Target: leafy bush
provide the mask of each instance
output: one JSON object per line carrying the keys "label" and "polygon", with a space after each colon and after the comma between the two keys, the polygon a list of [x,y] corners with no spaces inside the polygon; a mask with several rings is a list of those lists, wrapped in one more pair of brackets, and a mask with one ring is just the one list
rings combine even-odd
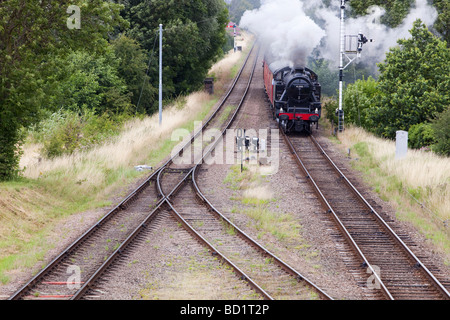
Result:
{"label": "leafy bush", "polygon": [[430,146],[435,142],[435,136],[434,132],[430,123],[422,123],[411,126],[408,132],[408,144],[410,148],[418,149],[423,147]]}
{"label": "leafy bush", "polygon": [[376,97],[379,92],[377,88],[377,81],[371,77],[366,80],[358,80],[354,83],[347,86],[344,92],[343,102],[345,107],[345,121],[358,125],[367,129],[368,127],[367,121],[367,117],[368,111]]}
{"label": "leafy bush", "polygon": [[437,153],[443,155],[450,156],[450,107],[447,107],[445,111],[438,115],[436,119],[432,123],[431,125],[433,132],[434,130],[436,143],[432,146],[432,150]]}
{"label": "leafy bush", "polygon": [[367,128],[378,135],[394,139],[396,130],[408,130],[411,126],[428,121],[438,113],[443,111],[450,101],[448,93],[450,89],[450,50],[446,47],[446,43],[433,35],[421,21],[417,20],[410,31],[411,38],[398,41],[399,46],[390,49],[386,56],[385,62],[378,65],[381,72],[378,83],[379,97],[368,112],[368,121]]}
{"label": "leafy bush", "polygon": [[336,111],[338,108],[338,103],[336,99],[332,99],[328,100],[324,100],[322,106],[325,111],[325,116],[328,120],[336,125],[338,124],[338,118],[336,115]]}
{"label": "leafy bush", "polygon": [[68,110],[61,110],[52,114],[38,126],[30,130],[32,139],[36,142],[42,144],[42,155],[48,158],[53,158],[58,156],[71,154],[77,150],[86,150],[98,144],[119,133],[121,124],[127,119],[127,115],[112,115],[109,113],[104,113],[99,116],[95,114],[93,110],[85,109],[83,113],[79,113]]}

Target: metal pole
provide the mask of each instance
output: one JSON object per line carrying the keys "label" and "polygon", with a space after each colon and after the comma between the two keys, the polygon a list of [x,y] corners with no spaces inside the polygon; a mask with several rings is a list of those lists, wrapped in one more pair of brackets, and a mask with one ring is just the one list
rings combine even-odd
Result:
{"label": "metal pole", "polygon": [[234,52],[236,52],[236,26],[234,23],[233,27],[234,35]]}
{"label": "metal pole", "polygon": [[159,27],[160,36],[159,43],[159,123],[161,126],[162,122],[162,33],[163,31],[162,26],[164,25],[160,24]]}
{"label": "metal pole", "polygon": [[339,78],[339,99],[338,122],[338,128],[339,132],[342,132],[344,128],[344,122],[343,99],[342,93],[343,87],[343,76],[344,64],[343,66],[344,61],[345,41],[345,0],[341,0],[341,7],[340,5],[341,10],[340,31],[340,55]]}

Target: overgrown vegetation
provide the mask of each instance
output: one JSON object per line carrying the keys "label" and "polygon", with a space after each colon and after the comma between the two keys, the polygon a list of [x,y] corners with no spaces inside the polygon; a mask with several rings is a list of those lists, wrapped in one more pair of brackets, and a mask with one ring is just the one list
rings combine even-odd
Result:
{"label": "overgrown vegetation", "polygon": [[[87,138],[90,144],[101,141],[96,131],[90,130],[96,137],[87,137],[86,112],[92,122],[95,115],[99,117],[98,122],[113,121],[106,126],[119,126],[122,116],[140,114],[150,115],[158,109],[158,47],[156,43],[159,23],[164,23],[163,49],[164,53],[164,98],[167,103],[181,94],[187,94],[198,89],[212,64],[223,54],[222,49],[226,42],[224,27],[228,21],[228,13],[225,3],[220,0],[203,0],[170,2],[161,0],[148,2],[143,0],[131,1],[79,0],[45,1],[9,0],[0,2],[1,27],[0,31],[0,181],[10,180],[19,176],[20,147],[27,135],[26,129],[43,121],[40,127],[45,127],[54,120],[54,114],[64,115],[67,127],[63,134],[60,121],[44,155],[51,157],[72,152]],[[69,6],[77,6],[80,20],[80,28],[69,28],[76,16],[67,13]],[[106,130],[100,130],[101,135],[106,134]],[[80,119],[75,119],[77,112]]]}
{"label": "overgrown vegetation", "polygon": [[444,254],[445,263],[450,264],[450,240],[448,231],[450,218],[449,175],[450,164],[448,159],[429,152],[418,150],[409,150],[406,158],[399,160],[395,158],[395,142],[377,137],[361,128],[348,126],[344,132],[338,135],[339,140],[342,144],[340,147],[344,153],[350,147],[352,151],[352,159],[351,163],[354,168],[362,172],[365,180],[379,195],[382,199],[389,202],[396,211],[397,218],[411,224],[419,230],[426,238],[431,240],[437,249]]}
{"label": "overgrown vegetation", "polygon": [[[172,152],[178,141],[172,141],[171,135],[174,130],[180,128],[192,133],[195,122],[204,120],[225,90],[231,78],[229,68],[238,61],[243,52],[230,55],[215,65],[213,69],[216,75],[215,94],[211,95],[203,91],[195,92],[187,96],[182,96],[163,109],[163,123],[159,125],[158,115],[136,117],[125,114],[106,113],[98,116],[93,110],[87,109],[80,113],[69,110],[61,110],[48,115],[44,121],[29,130],[29,138],[24,146],[24,155],[21,160],[21,166],[25,166],[23,177],[0,183],[0,284],[9,282],[9,270],[35,266],[52,246],[48,238],[62,219],[73,214],[109,205],[111,194],[117,194],[125,196],[123,187],[148,173],[135,171],[134,166],[141,164],[157,165]],[[65,151],[59,156],[53,153],[56,149]],[[58,235],[64,237],[64,230],[58,230]],[[74,148],[72,152],[66,148]],[[41,156],[47,152],[49,156]]]}
{"label": "overgrown vegetation", "polygon": [[402,39],[398,41],[399,46],[390,49],[384,62],[379,64],[380,74],[378,82],[371,78],[364,80],[359,80],[353,84],[349,84],[344,92],[345,119],[346,123],[354,123],[380,136],[393,139],[397,130],[410,131],[410,146],[414,148],[431,147],[431,150],[443,155],[450,155],[448,150],[450,129],[445,121],[450,103],[450,51],[445,42],[433,35],[418,19],[410,31],[412,37],[408,39]]}
{"label": "overgrown vegetation", "polygon": [[69,110],[61,110],[52,114],[47,118],[29,130],[29,142],[41,145],[40,155],[50,159],[64,155],[70,155],[76,151],[87,150],[103,142],[120,133],[124,122],[130,118],[127,114],[111,114],[107,112],[97,116],[93,110],[84,109],[82,113]]}

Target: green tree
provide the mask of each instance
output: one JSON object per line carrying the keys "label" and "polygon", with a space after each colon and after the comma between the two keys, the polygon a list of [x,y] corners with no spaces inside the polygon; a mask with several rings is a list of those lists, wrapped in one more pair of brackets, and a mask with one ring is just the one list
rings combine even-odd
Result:
{"label": "green tree", "polygon": [[394,139],[396,130],[407,130],[413,125],[430,120],[438,113],[442,112],[449,103],[450,83],[450,52],[445,43],[428,31],[426,27],[421,21],[417,20],[410,31],[412,38],[398,40],[399,47],[391,48],[387,55],[384,63],[379,64],[380,73],[378,89],[381,93],[375,105],[368,112],[368,127],[377,134]]}
{"label": "green tree", "polygon": [[122,35],[117,39],[111,42],[114,49],[116,57],[120,59],[118,70],[119,76],[126,82],[127,90],[131,95],[131,101],[134,106],[134,110],[139,113],[151,114],[157,110],[154,107],[157,93],[157,89],[150,84],[150,79],[147,73],[148,64],[156,59],[155,54],[149,58],[147,52],[134,40],[124,35]]}
{"label": "green tree", "polygon": [[323,58],[317,58],[319,57],[314,58],[310,56],[308,59],[308,67],[315,72],[318,76],[319,83],[321,84],[321,91],[323,95],[332,96],[336,94],[336,89],[338,82],[338,76],[339,74],[337,69],[333,70],[330,65],[330,61]]}
{"label": "green tree", "polygon": [[353,0],[349,2],[352,10],[351,15],[355,16],[359,16],[367,14],[368,7],[375,5],[385,8],[386,10],[385,14],[382,17],[380,21],[390,27],[396,27],[401,23],[408,13],[412,4],[414,3],[414,0]]}
{"label": "green tree", "polygon": [[431,127],[435,135],[435,139],[436,143],[432,146],[432,150],[437,153],[443,155],[450,156],[450,107],[448,107],[434,119],[431,124]]}
{"label": "green tree", "polygon": [[[117,27],[126,27],[126,23],[120,16],[121,5],[109,1],[93,0],[43,0],[39,1],[19,0],[0,1],[0,155],[0,180],[10,179],[17,175],[20,152],[21,128],[37,121],[42,109],[48,102],[48,95],[43,88],[52,91],[57,90],[57,83],[50,84],[53,75],[48,71],[54,69],[55,58],[66,55],[75,50],[83,48],[92,52],[102,52],[107,45],[107,35]],[[66,13],[69,5],[78,5],[81,11],[81,29],[68,29],[67,20],[71,14]]]}
{"label": "green tree", "polygon": [[434,0],[432,1],[438,12],[438,16],[433,27],[441,34],[443,38],[447,43],[447,46],[450,46],[450,2],[447,0]]}
{"label": "green tree", "polygon": [[430,146],[435,143],[435,134],[431,125],[431,123],[427,123],[423,123],[415,124],[409,128],[408,135],[408,146],[411,148],[418,149],[423,147]]}
{"label": "green tree", "polygon": [[[128,2],[123,14],[132,24],[128,36],[138,41],[147,52],[152,53],[157,57],[159,49],[155,42],[158,32],[159,24],[163,24],[164,31],[163,40],[163,77],[164,81],[163,92],[165,98],[172,98],[184,93],[190,92],[199,88],[212,64],[222,53],[222,47],[225,43],[225,27],[228,21],[228,12],[224,2],[220,0],[164,0],[144,1],[135,0]],[[158,66],[156,58],[149,71],[149,76],[153,87],[158,87]]]}
{"label": "green tree", "polygon": [[358,80],[354,83],[347,86],[344,92],[343,100],[343,104],[345,107],[345,121],[348,122],[353,123],[364,128],[368,128],[367,118],[368,116],[368,112],[380,94],[377,87],[377,82],[371,76],[366,80]]}
{"label": "green tree", "polygon": [[71,53],[66,57],[59,58],[57,62],[58,68],[55,69],[54,75],[49,81],[51,86],[57,79],[58,87],[58,91],[54,90],[47,107],[50,111],[55,111],[62,108],[77,111],[85,110],[85,108],[94,110],[99,114],[106,112],[121,113],[129,111],[131,107],[130,95],[125,82],[119,75],[118,69],[121,59],[116,56],[112,47],[106,47],[104,54],[91,54],[83,50],[75,51]]}
{"label": "green tree", "polygon": [[230,20],[234,22],[235,23],[239,24],[241,18],[245,11],[259,8],[261,5],[260,0],[233,0],[229,5],[229,12]]}

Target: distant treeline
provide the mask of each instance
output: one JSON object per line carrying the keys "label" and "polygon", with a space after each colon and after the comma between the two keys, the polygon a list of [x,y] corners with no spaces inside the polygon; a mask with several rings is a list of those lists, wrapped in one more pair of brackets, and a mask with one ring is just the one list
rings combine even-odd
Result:
{"label": "distant treeline", "polygon": [[[361,79],[352,84],[348,84],[344,92],[344,102],[345,122],[358,125],[379,136],[394,139],[398,130],[409,131],[409,147],[414,148],[425,148],[446,156],[450,155],[450,52],[446,42],[433,35],[421,21],[417,20],[410,32],[412,38],[399,40],[397,47],[390,49],[384,62],[379,64],[380,75],[377,81],[371,77],[367,79]],[[334,101],[326,105],[327,112],[329,119],[337,123],[335,112],[338,103]]]}
{"label": "distant treeline", "polygon": [[[120,122],[124,115],[151,114],[158,108],[158,62],[159,48],[157,39],[159,24],[163,24],[163,49],[164,99],[168,100],[200,88],[210,67],[223,53],[223,47],[226,43],[225,28],[228,21],[228,11],[224,0],[179,0],[175,1],[157,0],[150,1],[142,0],[111,1],[97,0],[50,0],[40,1],[18,0],[0,1],[0,180],[7,180],[17,176],[21,144],[29,127],[39,130],[40,120],[62,123],[72,123],[71,128],[65,128],[64,135],[78,140],[83,134],[79,130],[92,115],[98,115],[102,121],[91,121],[99,126],[98,130],[111,130],[112,124]],[[67,150],[71,150],[73,142],[63,140],[58,142]],[[56,155],[61,152],[48,152]],[[41,126],[48,128],[48,123]]]}

